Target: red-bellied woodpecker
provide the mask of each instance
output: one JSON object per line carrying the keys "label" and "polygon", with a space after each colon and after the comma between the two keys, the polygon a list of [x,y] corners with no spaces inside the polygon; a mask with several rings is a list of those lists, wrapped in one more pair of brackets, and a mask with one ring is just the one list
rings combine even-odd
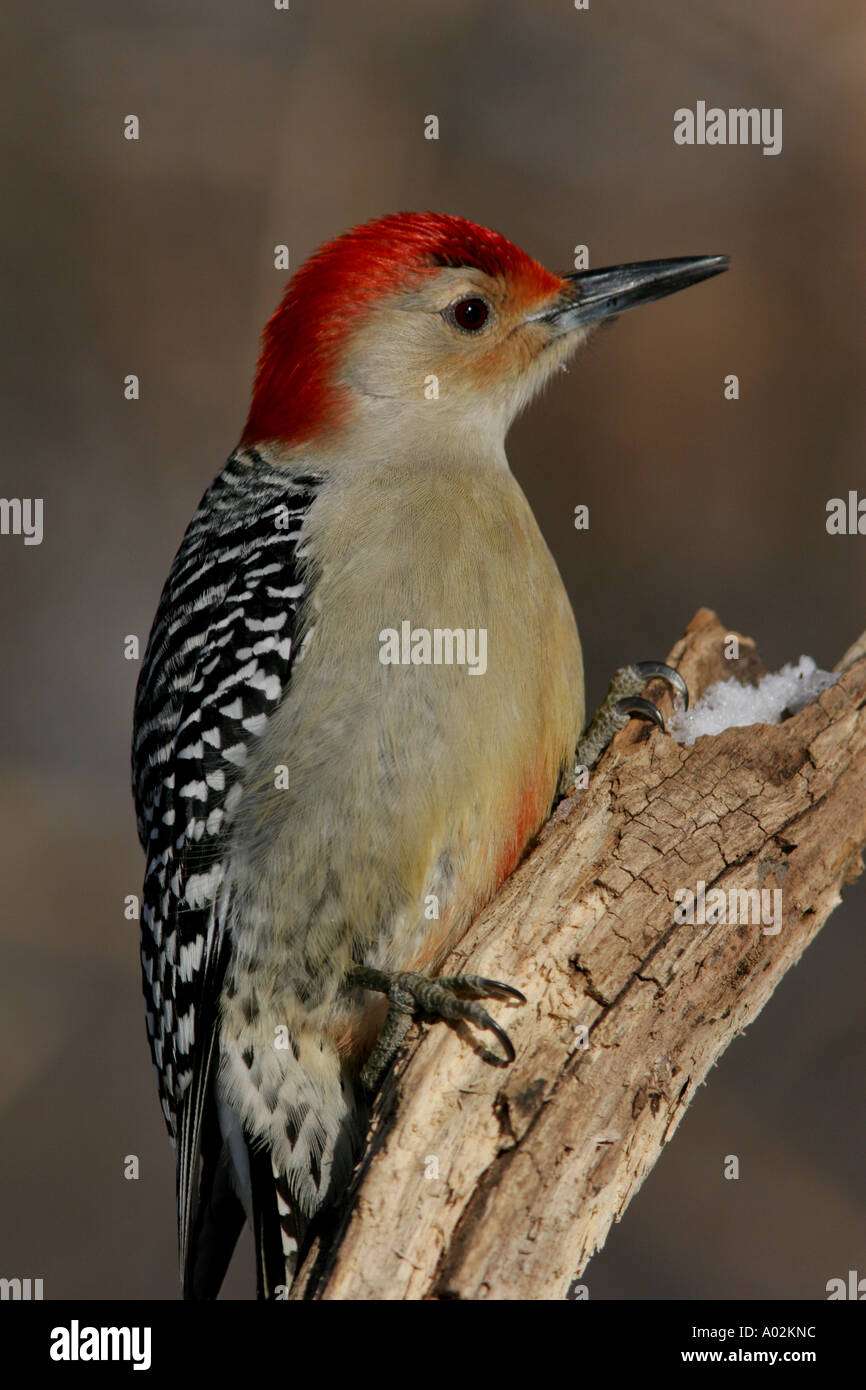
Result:
{"label": "red-bellied woodpecker", "polygon": [[[693,257],[562,276],[550,273],[501,235],[453,216],[401,213],[355,229],[321,249],[296,274],[267,326],[248,420],[240,444],[203,498],[171,568],[152,630],[136,696],[133,774],[140,837],[147,857],[142,913],[142,953],[148,1026],[166,1120],[176,1148],[181,1276],[186,1296],[215,1297],[245,1215],[255,1233],[260,1297],[278,1296],[289,1283],[312,1218],[345,1189],[362,1142],[368,1096],[415,1012],[469,1020],[493,1032],[510,1060],[512,1045],[477,1000],[523,998],[507,986],[470,976],[434,978],[450,947],[512,869],[570,778],[585,718],[582,658],[575,620],[559,573],[503,452],[510,421],[600,320],[724,270],[724,257]],[[634,697],[652,672],[683,685],[667,667],[645,663],[620,673],[580,752],[587,763],[632,710],[653,710]]]}

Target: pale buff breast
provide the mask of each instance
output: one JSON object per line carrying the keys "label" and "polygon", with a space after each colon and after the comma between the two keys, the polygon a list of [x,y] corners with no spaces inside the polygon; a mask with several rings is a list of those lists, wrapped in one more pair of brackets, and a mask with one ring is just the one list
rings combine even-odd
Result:
{"label": "pale buff breast", "polygon": [[[314,590],[306,641],[281,712],[263,741],[241,810],[241,864],[273,906],[267,940],[286,983],[310,956],[336,988],[354,953],[383,968],[434,971],[449,946],[512,868],[548,811],[580,735],[584,710],[581,652],[574,617],[555,566],[522,493],[510,473],[422,471],[415,466],[398,488],[392,470],[341,481],[339,491],[324,489],[311,514],[307,539]],[[380,634],[407,621],[413,630],[486,631],[486,669],[477,675],[455,664],[382,664]],[[272,768],[279,763],[289,767],[289,791],[272,790]],[[359,1015],[351,1023],[340,1008],[339,1033],[368,1028]],[[318,549],[330,556],[327,568],[318,566]]]}

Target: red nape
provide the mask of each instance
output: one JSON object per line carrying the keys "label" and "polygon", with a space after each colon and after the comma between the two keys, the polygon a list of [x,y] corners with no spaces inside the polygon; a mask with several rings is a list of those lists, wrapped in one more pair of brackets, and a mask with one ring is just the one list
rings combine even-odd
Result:
{"label": "red nape", "polygon": [[241,441],[242,445],[275,440],[294,445],[311,439],[340,420],[340,399],[332,384],[336,357],[354,320],[373,300],[440,266],[471,267],[492,275],[507,274],[518,280],[528,297],[554,292],[562,282],[500,234],[456,216],[432,213],[398,213],[356,227],[318,250],[294,275],[264,331],[251,407]]}

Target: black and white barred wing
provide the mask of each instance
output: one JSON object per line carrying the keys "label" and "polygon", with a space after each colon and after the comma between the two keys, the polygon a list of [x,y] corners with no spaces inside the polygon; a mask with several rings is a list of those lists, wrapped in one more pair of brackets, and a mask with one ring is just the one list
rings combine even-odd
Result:
{"label": "black and white barred wing", "polygon": [[[240,796],[250,745],[262,734],[289,681],[303,587],[297,551],[302,522],[315,496],[316,478],[292,477],[251,452],[235,454],[201,501],[171,569],[152,630],[136,695],[133,774],[140,837],[147,856],[142,906],[142,959],[148,1028],[164,1112],[172,1138],[178,1138],[179,1110],[194,1078],[178,1154],[179,1166],[195,1159],[200,1112],[214,1044],[216,1009],[226,960],[230,886],[225,876],[228,830]],[[190,1173],[178,1175],[188,1188]]]}

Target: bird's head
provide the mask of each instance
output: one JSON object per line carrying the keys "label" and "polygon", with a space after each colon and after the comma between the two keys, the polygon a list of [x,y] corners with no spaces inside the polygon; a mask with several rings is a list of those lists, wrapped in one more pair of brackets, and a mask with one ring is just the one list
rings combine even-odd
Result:
{"label": "bird's head", "polygon": [[501,440],[515,415],[602,320],[685,287],[727,268],[723,255],[646,262],[562,276],[550,272],[500,234],[451,215],[401,213],[359,226],[321,248],[294,275],[278,308],[266,326],[251,407],[242,442],[251,445],[275,440],[286,447],[339,442],[344,429],[402,430],[404,439],[432,426],[462,435],[480,430]]}

